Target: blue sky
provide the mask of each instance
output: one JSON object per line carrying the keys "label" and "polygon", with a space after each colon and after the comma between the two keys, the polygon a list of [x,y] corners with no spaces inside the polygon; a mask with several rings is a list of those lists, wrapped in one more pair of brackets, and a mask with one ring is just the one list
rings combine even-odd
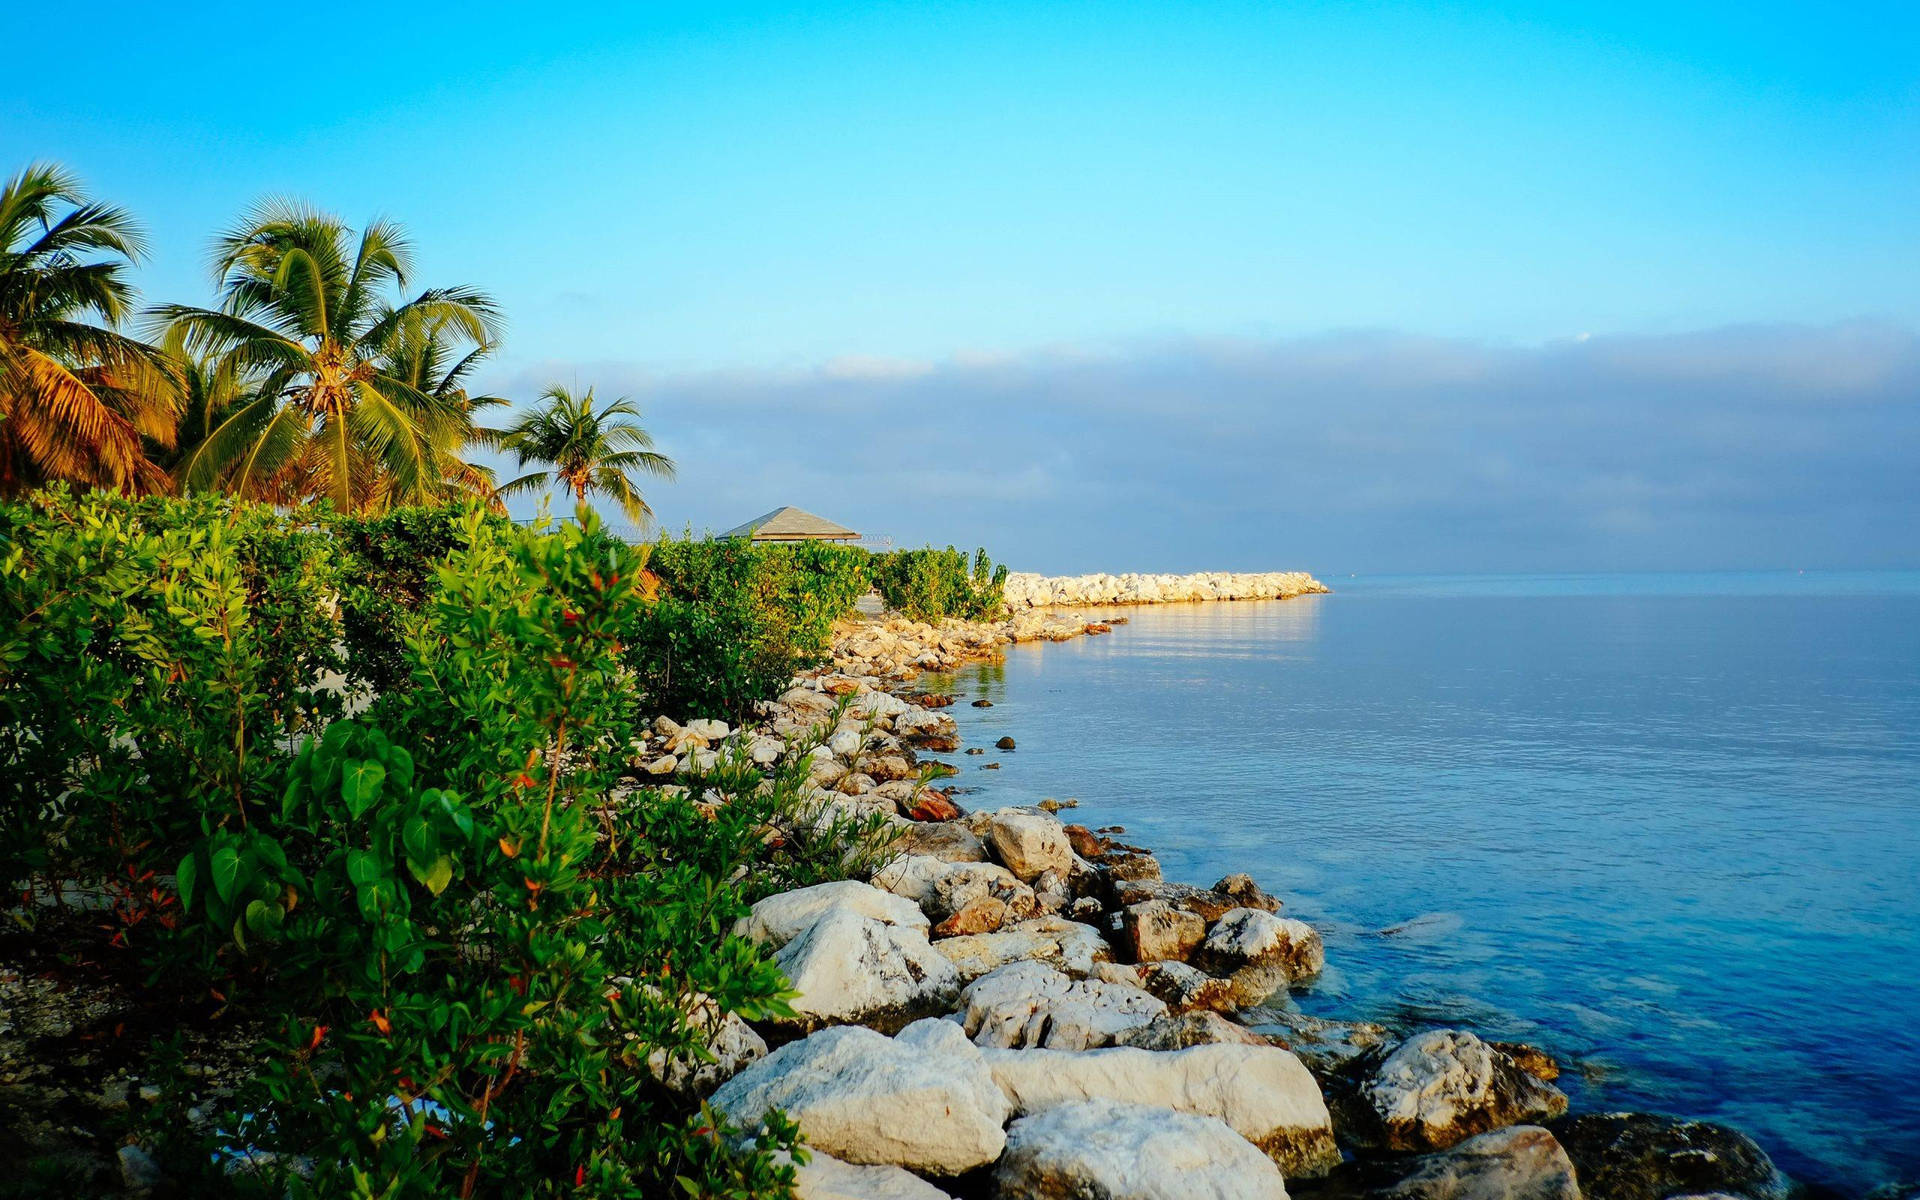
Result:
{"label": "blue sky", "polygon": [[[639,392],[679,444],[683,482],[656,494],[665,521],[722,527],[780,502],[838,511],[860,505],[772,489],[815,485],[782,459],[843,453],[880,413],[843,412],[837,400],[885,384],[896,408],[938,404],[928,457],[949,460],[968,421],[1000,421],[1010,469],[1073,488],[1073,463],[1035,461],[1015,445],[1053,436],[1066,363],[1122,396],[1161,395],[1169,421],[1232,419],[1264,438],[1312,416],[1300,386],[1213,370],[1220,345],[1285,363],[1330,340],[1576,370],[1556,346],[1598,345],[1763,348],[1793,339],[1901,339],[1920,323],[1920,14],[1911,5],[1649,4],[1607,4],[554,6],[331,6],[323,23],[288,22],[243,6],[102,5],[87,16],[113,36],[75,40],[70,14],[44,5],[5,20],[46,54],[14,56],[0,84],[0,164],[53,157],[147,221],[155,251],[140,279],[154,298],[203,299],[206,241],[264,193],[293,193],[356,220],[378,213],[403,220],[419,242],[422,279],[483,284],[503,301],[511,329],[493,381],[519,397],[548,377]],[[1659,521],[1663,495],[1628,456],[1607,475],[1643,500],[1639,526],[1599,500],[1557,539],[1486,525],[1469,567],[1549,566],[1535,535],[1606,566],[1920,564],[1912,487],[1845,503],[1811,479],[1802,498],[1817,513],[1783,546]],[[1035,514],[906,498],[873,514],[897,540],[983,539],[1041,567],[1177,565],[1240,545],[1271,501],[1254,478],[1212,496],[1202,518],[1220,540],[1142,545],[1039,528]],[[1432,495],[1370,523],[1322,520],[1262,554],[1328,554],[1370,569],[1421,566]],[[1745,413],[1776,380],[1719,350],[1686,371],[1689,403]],[[1920,425],[1906,360],[1894,354],[1878,382],[1878,444],[1836,447],[1833,470],[1865,463]],[[720,393],[794,418],[777,439],[701,421]],[[1352,449],[1343,490],[1322,511],[1386,495],[1394,461]],[[1008,407],[951,383],[1021,362],[1037,390]],[[1382,364],[1360,357],[1312,397],[1322,411],[1367,391]],[[1889,518],[1871,539],[1844,531],[1862,502]],[[1142,494],[1183,494],[1181,480],[1146,463]],[[1499,445],[1517,470],[1540,465],[1532,445]],[[1666,411],[1644,415],[1636,444],[1658,443]],[[1171,398],[1152,383],[1170,372],[1194,384]],[[1728,529],[1756,518],[1752,506],[1724,511]],[[1477,476],[1462,470],[1451,496],[1471,496]],[[1596,385],[1592,373],[1540,394]]]}

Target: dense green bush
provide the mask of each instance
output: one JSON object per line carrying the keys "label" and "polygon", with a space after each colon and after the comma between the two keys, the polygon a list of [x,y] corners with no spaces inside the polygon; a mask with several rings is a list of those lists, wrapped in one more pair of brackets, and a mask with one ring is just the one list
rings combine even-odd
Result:
{"label": "dense green bush", "polygon": [[966,554],[950,546],[944,550],[930,549],[902,550],[874,556],[871,568],[872,581],[889,607],[919,620],[934,621],[944,617],[984,620],[999,617],[1004,609],[1004,586],[1008,568],[992,564],[984,548],[977,551],[970,564]]}
{"label": "dense green bush", "polygon": [[[408,682],[402,630],[407,617],[419,612],[434,589],[437,569],[453,551],[466,546],[467,510],[457,504],[435,508],[403,508],[375,516],[336,516],[330,519],[342,565],[342,634],[353,679],[379,694],[398,690]],[[504,528],[510,523],[503,516],[487,516],[483,521]]]}
{"label": "dense green bush", "polygon": [[[656,1080],[648,1058],[697,1059],[706,1023],[729,1011],[753,1018],[782,1012],[786,985],[761,950],[729,932],[758,894],[843,874],[848,845],[873,831],[847,824],[820,829],[804,812],[805,756],[766,774],[735,755],[671,796],[621,778],[632,728],[650,709],[648,641],[663,615],[748,629],[769,649],[762,675],[733,681],[747,700],[778,663],[824,648],[828,628],[866,586],[857,550],[625,547],[585,521],[550,532],[518,529],[476,511],[384,526],[310,519],[223,500],[135,501],[55,493],[0,508],[0,859],[16,920],[92,888],[110,898],[120,952],[151,969],[147,1004],[182,998],[180,1020],[207,1020],[265,1031],[254,1071],[213,1126],[167,1123],[149,1144],[177,1179],[267,1196],[650,1195],[783,1196],[790,1190],[792,1129],[779,1125],[747,1145]],[[380,558],[395,600],[350,635],[342,616]],[[341,718],[337,675],[394,681],[354,720]],[[236,1153],[253,1169],[226,1173]]]}
{"label": "dense green bush", "polygon": [[176,847],[205,828],[242,827],[276,795],[281,749],[335,712],[339,697],[319,685],[340,663],[334,602],[339,578],[327,531],[284,518],[268,507],[217,500],[138,500],[55,491],[0,508],[0,879],[11,896],[36,879],[51,886],[66,878],[108,889],[121,920],[132,926],[152,915],[172,921],[159,897],[141,901],[133,885],[171,867]]}
{"label": "dense green bush", "polygon": [[653,710],[680,716],[709,716],[738,721],[748,714],[754,702],[777,695],[797,671],[820,662],[829,650],[832,622],[850,613],[868,587],[866,551],[827,544],[755,545],[742,540],[662,540],[653,546],[650,566],[660,580],[660,599],[642,618],[628,652],[642,694]]}

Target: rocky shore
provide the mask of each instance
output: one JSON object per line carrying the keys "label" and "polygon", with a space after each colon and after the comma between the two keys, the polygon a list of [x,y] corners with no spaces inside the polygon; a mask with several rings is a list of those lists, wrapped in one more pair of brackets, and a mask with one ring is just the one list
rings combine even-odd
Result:
{"label": "rocky shore", "polygon": [[753,732],[663,721],[638,756],[715,754],[725,738],[770,761],[789,737],[834,720],[809,764],[820,819],[879,816],[886,844],[869,875],[763,899],[736,931],[768,945],[797,990],[795,1017],[752,1028],[732,1017],[714,1027],[713,1062],[680,1066],[678,1078],[747,1129],[777,1108],[797,1120],[813,1150],[798,1190],[808,1200],[937,1200],[941,1197],[1278,1198],[1289,1194],[1406,1200],[1651,1200],[1712,1194],[1784,1200],[1790,1185],[1756,1145],[1733,1129],[1648,1114],[1569,1114],[1556,1062],[1534,1046],[1488,1041],[1465,1029],[1404,1029],[1306,1017],[1269,1002],[1324,969],[1320,935],[1244,874],[1200,886],[1163,879],[1158,861],[1117,829],[1066,823],[1047,807],[967,811],[935,786],[931,755],[959,750],[958,725],[941,709],[965,698],[913,692],[914,676],[991,655],[1012,641],[1106,632],[1114,622],[1025,612],[1002,624],[853,622],[837,633],[832,667],[795,681]]}
{"label": "rocky shore", "polygon": [[1095,606],[1286,598],[1331,590],[1305,572],[1232,573],[1210,572],[1186,575],[1162,574],[1098,574],[1064,577],[1046,577],[1030,573],[1010,573],[1005,586],[1006,601],[1013,611],[1052,606]]}
{"label": "rocky shore", "polygon": [[[1733,1129],[1648,1114],[1569,1113],[1556,1062],[1539,1049],[1454,1028],[1402,1028],[1300,1015],[1283,998],[1326,968],[1322,937],[1244,874],[1201,885],[1164,879],[1159,861],[1117,828],[1067,822],[1055,805],[965,810],[965,793],[940,789],[951,755],[1009,753],[1012,743],[965,747],[951,706],[986,699],[926,692],[921,676],[996,656],[1016,642],[1108,634],[1125,616],[1025,609],[1002,622],[929,624],[892,617],[847,622],[835,631],[830,665],[799,678],[748,727],[662,717],[628,749],[637,781],[677,788],[732,754],[769,766],[802,755],[811,788],[805,819],[821,829],[873,828],[873,842],[847,848],[856,876],[762,899],[735,931],[768,947],[796,991],[791,1016],[753,1024],[713,1010],[689,1014],[709,1031],[707,1056],[647,1064],[665,1087],[708,1103],[749,1131],[775,1109],[796,1119],[812,1150],[798,1177],[802,1200],[918,1200],[1053,1197],[1081,1200],[1277,1200],[1289,1194],[1343,1200],[1660,1200],[1711,1195],[1786,1200],[1790,1185],[1756,1145]],[[27,972],[0,971],[0,1080],[77,1136],[157,1104],[166,1075],[127,1064],[102,1074],[98,1047],[71,1044],[82,1013]],[[207,1104],[248,1062],[249,1029],[182,1050],[192,1064],[179,1104]],[[92,1025],[138,1014],[131,986],[104,983],[87,992]],[[152,1188],[153,1165],[127,1144],[118,1167],[133,1195]]]}

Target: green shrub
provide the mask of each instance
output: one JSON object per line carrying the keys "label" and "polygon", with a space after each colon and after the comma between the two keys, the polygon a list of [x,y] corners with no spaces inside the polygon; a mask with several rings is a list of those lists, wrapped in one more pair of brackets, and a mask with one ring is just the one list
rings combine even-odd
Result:
{"label": "green shrub", "polygon": [[[342,560],[342,631],[353,680],[380,694],[399,690],[409,682],[402,634],[406,617],[419,612],[434,588],[437,569],[453,552],[464,547],[467,510],[458,504],[433,508],[406,508],[375,516],[333,516],[330,522]],[[488,515],[483,523],[504,528],[510,524],[505,517]]]}
{"label": "green shrub", "polygon": [[[749,1143],[655,1080],[648,1058],[698,1059],[707,1023],[725,1012],[756,1018],[783,1013],[787,986],[762,950],[729,934],[753,898],[836,876],[880,849],[878,821],[819,822],[808,810],[804,753],[765,773],[734,754],[672,796],[622,778],[634,722],[650,712],[648,639],[673,620],[742,629],[759,659],[727,664],[730,705],[772,694],[794,661],[823,652],[831,624],[865,589],[864,557],[839,547],[625,547],[587,519],[552,532],[520,529],[474,510],[339,522],[223,500],[132,501],[53,492],[0,511],[0,869],[15,919],[61,901],[61,878],[108,893],[123,953],[154,968],[144,1004],[173,1007],[156,1028],[208,1020],[264,1031],[255,1069],[213,1128],[160,1124],[152,1148],[177,1180],[267,1196],[787,1196],[794,1129],[779,1121]],[[384,687],[357,719],[341,719],[340,674]],[[227,1173],[236,1152],[252,1169]]]}
{"label": "green shrub", "polygon": [[0,877],[11,895],[34,876],[53,884],[66,877],[107,891],[121,920],[131,926],[166,908],[143,882],[170,867],[183,840],[208,828],[245,827],[275,795],[282,748],[337,710],[337,696],[320,684],[341,666],[334,603],[339,581],[327,533],[261,507],[218,499],[138,500],[54,491],[0,507],[0,851]]}
{"label": "green shrub", "polygon": [[992,564],[983,548],[977,551],[970,565],[967,555],[950,546],[944,550],[931,549],[903,550],[874,556],[871,570],[874,584],[889,607],[921,621],[936,621],[946,616],[981,621],[997,618],[1004,611],[1004,586],[1008,568]]}
{"label": "green shrub", "polygon": [[[755,858],[763,826],[799,800],[801,776],[739,778],[713,813],[649,790],[614,800],[613,785],[631,729],[619,643],[645,608],[644,555],[570,526],[550,535],[490,528],[471,517],[429,603],[409,626],[408,655],[418,686],[382,699],[361,720],[336,722],[291,763],[280,818],[239,836],[213,835],[181,867],[183,901],[217,938],[233,923],[219,956],[271,962],[254,1003],[273,1015],[278,1036],[224,1128],[264,1164],[257,1176],[266,1193],[302,1196],[661,1195],[787,1195],[792,1172],[771,1156],[794,1142],[788,1128],[741,1147],[655,1083],[648,1055],[697,1056],[704,1003],[751,1018],[785,1013],[785,982],[759,948],[729,935],[746,902],[729,880]],[[294,1160],[311,1164],[307,1177],[283,1169]]]}
{"label": "green shrub", "polygon": [[650,566],[660,581],[660,598],[641,620],[627,654],[644,704],[653,712],[743,720],[755,702],[777,695],[796,673],[826,658],[833,622],[850,613],[868,585],[864,550],[816,543],[777,546],[755,545],[743,540],[662,540],[653,546]]}

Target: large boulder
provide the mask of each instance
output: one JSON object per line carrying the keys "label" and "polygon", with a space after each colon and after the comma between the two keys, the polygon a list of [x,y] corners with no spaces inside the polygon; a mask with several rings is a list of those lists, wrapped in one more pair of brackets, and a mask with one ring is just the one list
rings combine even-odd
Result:
{"label": "large boulder", "polygon": [[1401,1178],[1368,1191],[1369,1200],[1582,1200],[1582,1192],[1573,1161],[1550,1132],[1538,1126],[1519,1125],[1471,1137],[1450,1149],[1415,1159],[1394,1170]]}
{"label": "large boulder", "polygon": [[1128,906],[1120,915],[1120,941],[1122,950],[1136,962],[1183,961],[1206,938],[1207,922],[1198,914],[1171,906],[1163,901],[1149,901]]}
{"label": "large boulder", "polygon": [[1165,1004],[1142,990],[1092,979],[1073,980],[1040,961],[1020,961],[997,969],[969,984],[961,994],[961,1016],[966,1032],[978,1045],[1003,1048],[1042,1047],[1063,1050],[1078,1050],[1111,1044],[1119,1034],[1151,1022],[1167,1013]]}
{"label": "large boulder", "polygon": [[1006,918],[1019,922],[1034,915],[1037,905],[1033,889],[999,864],[972,861],[950,862],[926,855],[903,855],[892,860],[873,875],[873,886],[915,903],[929,921],[941,922],[981,900],[989,898],[999,900]]}
{"label": "large boulder", "polygon": [[1030,960],[1044,962],[1078,979],[1092,974],[1096,964],[1111,959],[1111,949],[1095,928],[1058,917],[1041,917],[1003,928],[995,933],[948,937],[933,943],[934,950],[951,961],[964,981],[974,979],[1011,962]]}
{"label": "large boulder", "polygon": [[809,1148],[809,1162],[797,1168],[794,1193],[796,1200],[952,1200],[947,1193],[904,1169],[889,1165],[858,1165],[846,1163],[816,1148]]}
{"label": "large boulder", "polygon": [[1442,1150],[1477,1134],[1515,1124],[1537,1124],[1565,1113],[1568,1097],[1468,1031],[1434,1030],[1411,1036],[1394,1049],[1360,1086],[1360,1098],[1378,1121],[1379,1140],[1389,1149],[1404,1151]]}
{"label": "large boulder", "polygon": [[1790,1184],[1760,1147],[1738,1131],[1714,1124],[1639,1113],[1582,1114],[1549,1126],[1574,1162],[1587,1200],[1659,1200],[1682,1193],[1725,1193],[1755,1200],[1785,1200]]}
{"label": "large boulder", "polygon": [[1324,947],[1317,932],[1304,922],[1276,916],[1260,909],[1243,907],[1230,910],[1217,921],[1191,959],[1193,965],[1232,982],[1237,1002],[1243,1005],[1257,1004],[1292,982],[1318,973],[1325,965]]}
{"label": "large boulder", "polygon": [[1282,1174],[1273,1163],[1218,1119],[1103,1099],[1066,1104],[1017,1120],[1008,1132],[1007,1152],[993,1173],[998,1197],[1014,1200],[1287,1200]]}
{"label": "large boulder", "polygon": [[841,908],[883,923],[916,929],[925,934],[930,924],[918,906],[888,891],[856,881],[847,880],[820,884],[767,897],[754,904],[748,915],[736,922],[734,933],[778,949],[798,936],[830,909]]}
{"label": "large boulder", "polygon": [[1119,1047],[1077,1052],[1046,1050],[985,1050],[994,1078],[1019,1113],[1028,1114],[1087,1099],[1104,1099],[1145,1104],[1224,1120],[1238,1134],[1261,1149],[1289,1175],[1319,1175],[1339,1161],[1328,1111],[1317,1084],[1296,1057],[1278,1047],[1211,1043],[1169,1052]]}
{"label": "large boulder", "polygon": [[1048,870],[1058,870],[1064,875],[1071,869],[1074,857],[1071,844],[1060,821],[1051,814],[1038,809],[1008,808],[992,814],[987,828],[987,839],[994,853],[1006,867],[1022,880],[1032,880]]}
{"label": "large boulder", "polygon": [[790,1002],[798,1017],[783,1022],[805,1031],[836,1024],[864,1024],[883,1031],[897,1030],[915,1019],[948,1011],[958,996],[962,979],[952,962],[934,950],[923,933],[913,927],[886,924],[846,908],[832,908],[779,951],[775,960],[799,994]]}
{"label": "large boulder", "polygon": [[930,1020],[913,1024],[891,1039],[864,1028],[845,1026],[824,1030],[778,1049],[729,1080],[712,1096],[712,1106],[752,1133],[770,1111],[780,1110],[799,1123],[811,1144],[848,1163],[893,1165],[924,1173],[953,1176],[997,1160],[1004,1146],[1009,1106],[978,1050],[952,1021]]}
{"label": "large boulder", "polygon": [[1107,870],[1111,883],[1111,897],[1115,905],[1122,908],[1143,903],[1158,902],[1197,915],[1206,923],[1214,922],[1237,908],[1260,906],[1246,903],[1243,897],[1213,889],[1203,889],[1190,884],[1164,881],[1158,878],[1123,879],[1115,875],[1116,865],[1108,865]]}

